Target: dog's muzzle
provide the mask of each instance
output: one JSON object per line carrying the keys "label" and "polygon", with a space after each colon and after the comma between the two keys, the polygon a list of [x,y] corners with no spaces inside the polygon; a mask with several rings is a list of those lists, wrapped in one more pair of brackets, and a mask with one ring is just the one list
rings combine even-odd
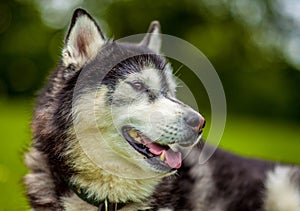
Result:
{"label": "dog's muzzle", "polygon": [[201,137],[202,131],[205,125],[205,119],[198,113],[194,111],[188,111],[183,117],[183,122],[185,125],[189,132],[187,137],[182,140],[176,141],[169,143],[162,143],[158,140],[156,141],[152,140],[140,131],[133,127],[128,125],[122,127],[122,134],[123,136],[131,146],[153,165],[161,169],[165,169],[162,171],[167,171],[171,169],[176,169],[180,168],[182,162],[181,153],[172,147],[173,143],[183,147],[190,147],[194,145],[199,141]]}

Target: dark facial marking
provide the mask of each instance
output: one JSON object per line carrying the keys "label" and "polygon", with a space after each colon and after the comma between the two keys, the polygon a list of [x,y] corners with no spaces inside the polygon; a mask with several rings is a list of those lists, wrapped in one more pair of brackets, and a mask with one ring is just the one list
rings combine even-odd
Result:
{"label": "dark facial marking", "polygon": [[[143,54],[141,55],[135,56],[127,59],[123,61],[118,64],[107,73],[102,82],[102,84],[106,85],[109,89],[110,91],[108,96],[108,103],[110,104],[113,102],[112,95],[119,80],[125,80],[128,75],[135,72],[139,72],[143,69],[147,67],[152,67],[159,70],[164,71],[164,69],[166,65],[166,61],[161,56],[153,54]],[[148,94],[149,100],[151,102],[155,100],[156,96],[152,91],[148,89],[144,91]]]}
{"label": "dark facial marking", "polygon": [[166,98],[169,100],[182,106],[187,106],[185,104],[178,100],[174,98],[170,97],[166,94],[165,97]]}
{"label": "dark facial marking", "polygon": [[150,103],[155,101],[156,98],[157,100],[157,95],[152,91],[149,89],[151,88],[142,82],[140,81],[134,81],[132,82],[127,82],[135,91],[141,94],[146,93],[148,97]]}

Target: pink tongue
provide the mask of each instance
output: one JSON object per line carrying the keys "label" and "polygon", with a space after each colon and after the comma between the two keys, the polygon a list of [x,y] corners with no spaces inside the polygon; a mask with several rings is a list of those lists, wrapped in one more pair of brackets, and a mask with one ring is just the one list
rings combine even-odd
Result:
{"label": "pink tongue", "polygon": [[152,154],[157,155],[161,155],[164,151],[165,153],[166,163],[172,168],[177,168],[177,169],[181,167],[182,160],[181,157],[181,153],[179,152],[174,152],[173,150],[169,149],[168,150],[162,146],[154,143],[148,143],[147,146]]}
{"label": "pink tongue", "polygon": [[166,161],[168,165],[172,168],[176,168],[177,169],[181,167],[181,161],[182,163],[181,154],[180,152],[174,152],[174,151],[170,149],[166,151],[165,150]]}

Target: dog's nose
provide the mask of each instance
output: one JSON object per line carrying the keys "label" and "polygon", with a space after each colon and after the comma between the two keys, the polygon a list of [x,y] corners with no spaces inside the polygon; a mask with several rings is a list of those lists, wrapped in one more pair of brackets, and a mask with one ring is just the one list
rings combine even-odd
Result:
{"label": "dog's nose", "polygon": [[205,119],[199,114],[195,112],[191,112],[193,111],[189,112],[184,116],[184,120],[186,123],[188,125],[194,129],[195,131],[199,131],[205,127]]}

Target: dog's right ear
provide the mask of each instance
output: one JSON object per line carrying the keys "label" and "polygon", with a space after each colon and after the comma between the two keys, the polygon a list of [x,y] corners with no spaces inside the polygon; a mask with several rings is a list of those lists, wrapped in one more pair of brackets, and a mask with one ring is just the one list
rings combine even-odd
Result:
{"label": "dog's right ear", "polygon": [[64,47],[62,53],[62,61],[64,66],[67,67],[72,65],[75,69],[79,69],[89,60],[93,59],[96,55],[99,50],[105,43],[106,39],[97,23],[85,10],[81,9],[76,9],[74,12],[69,29],[67,35],[65,39]]}

